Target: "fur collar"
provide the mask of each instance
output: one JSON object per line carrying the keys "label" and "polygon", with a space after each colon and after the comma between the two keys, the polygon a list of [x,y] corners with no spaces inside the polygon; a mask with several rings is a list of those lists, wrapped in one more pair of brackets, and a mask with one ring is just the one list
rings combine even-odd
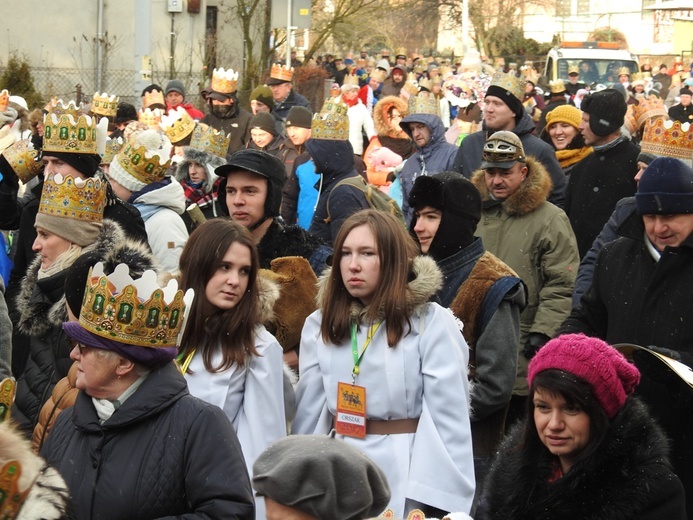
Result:
{"label": "fur collar", "polygon": [[[503,202],[503,208],[509,215],[514,217],[523,216],[536,210],[547,200],[552,188],[552,183],[549,175],[546,169],[538,160],[530,156],[527,159],[528,174],[526,179],[520,188]],[[480,192],[483,202],[492,201],[484,179],[484,170],[476,170],[472,175],[471,180]]]}
{"label": "fur collar", "polygon": [[376,133],[379,137],[383,135],[394,138],[406,139],[408,137],[403,130],[397,131],[392,128],[388,123],[387,114],[388,110],[393,106],[399,111],[402,117],[406,116],[408,112],[408,108],[406,102],[397,96],[384,96],[375,106],[373,112],[373,120]]}
{"label": "fur collar", "polygon": [[[38,255],[30,265],[25,276],[21,282],[20,291],[16,299],[16,303],[20,316],[18,327],[20,332],[32,336],[40,336],[44,334],[54,326],[60,327],[68,319],[64,291],[59,299],[52,303],[44,299],[32,299],[38,280],[38,273],[41,261]],[[104,219],[102,228],[95,243],[84,248],[82,252],[97,251],[102,254],[102,262],[115,265],[121,262],[125,262],[131,265],[131,273],[134,277],[137,271],[141,272],[154,266],[155,262],[147,245],[128,238],[118,223],[109,219]]]}
{"label": "fur collar", "polygon": [[[417,309],[431,300],[431,299],[442,286],[443,276],[436,263],[433,259],[427,256],[419,256],[414,259],[413,266],[414,279],[408,283],[410,289],[406,303],[409,316]],[[332,268],[327,268],[320,277],[318,283],[318,292],[317,299],[319,307],[323,306],[326,299],[331,296],[326,293],[327,281]],[[365,314],[367,307],[363,306],[360,302],[353,302],[351,311],[352,315],[356,316]],[[385,316],[381,316],[380,319],[385,319]]]}
{"label": "fur collar", "polygon": [[267,325],[274,319],[274,306],[280,295],[279,285],[261,269],[258,273],[257,281],[259,300],[259,314],[258,318],[260,323]]}

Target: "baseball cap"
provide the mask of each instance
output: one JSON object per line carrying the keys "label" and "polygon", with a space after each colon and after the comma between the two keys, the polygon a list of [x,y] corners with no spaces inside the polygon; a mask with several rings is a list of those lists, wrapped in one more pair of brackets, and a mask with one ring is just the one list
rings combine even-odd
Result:
{"label": "baseball cap", "polygon": [[494,168],[509,169],[517,163],[526,161],[522,144],[518,136],[512,132],[508,131],[500,131],[491,135],[486,141],[483,147],[481,169],[489,169]]}

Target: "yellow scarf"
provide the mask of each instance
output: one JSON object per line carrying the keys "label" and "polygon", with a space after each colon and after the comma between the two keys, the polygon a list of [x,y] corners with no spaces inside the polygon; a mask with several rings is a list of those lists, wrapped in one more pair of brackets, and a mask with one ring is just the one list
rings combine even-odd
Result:
{"label": "yellow scarf", "polygon": [[564,169],[575,164],[580,161],[588,155],[593,152],[593,147],[584,147],[577,149],[572,149],[556,150],[556,156],[562,169]]}

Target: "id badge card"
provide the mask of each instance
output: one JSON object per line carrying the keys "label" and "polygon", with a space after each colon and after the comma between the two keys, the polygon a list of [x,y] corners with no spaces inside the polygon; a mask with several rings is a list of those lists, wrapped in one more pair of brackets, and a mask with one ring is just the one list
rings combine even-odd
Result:
{"label": "id badge card", "polygon": [[335,419],[335,429],[337,433],[342,435],[359,438],[366,438],[366,391],[365,387],[340,382],[338,384],[337,411]]}

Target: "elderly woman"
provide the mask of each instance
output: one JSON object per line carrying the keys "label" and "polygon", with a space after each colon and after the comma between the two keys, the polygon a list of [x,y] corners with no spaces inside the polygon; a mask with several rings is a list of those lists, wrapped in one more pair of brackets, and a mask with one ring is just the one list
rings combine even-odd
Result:
{"label": "elderly woman", "polygon": [[184,379],[173,362],[178,338],[193,292],[183,295],[174,280],[166,287],[158,287],[154,271],[146,271],[141,278],[132,281],[126,266],[118,266],[112,275],[104,276],[102,264],[97,264],[88,278],[79,320],[65,323],[63,328],[74,344],[70,356],[78,365],[76,385],[80,391],[74,406],[61,413],[40,454],[62,474],[71,491],[76,519],[147,519],[164,517],[254,519],[253,497],[240,446],[233,429],[221,410],[190,396]]}
{"label": "elderly woman", "polygon": [[645,520],[686,518],[683,486],[670,469],[666,437],[643,404],[632,393],[640,378],[640,372],[615,349],[600,339],[575,334],[559,336],[542,347],[529,365],[530,404],[525,419],[514,427],[501,447],[486,484],[486,491],[476,516],[477,520],[549,519],[554,518],[582,520],[601,519]]}
{"label": "elderly woman", "polygon": [[593,148],[586,145],[579,128],[582,118],[582,111],[570,105],[561,105],[549,112],[546,116],[546,126],[541,135],[544,141],[550,144],[556,152],[556,156],[564,173],[569,176],[574,165],[593,152]]}

